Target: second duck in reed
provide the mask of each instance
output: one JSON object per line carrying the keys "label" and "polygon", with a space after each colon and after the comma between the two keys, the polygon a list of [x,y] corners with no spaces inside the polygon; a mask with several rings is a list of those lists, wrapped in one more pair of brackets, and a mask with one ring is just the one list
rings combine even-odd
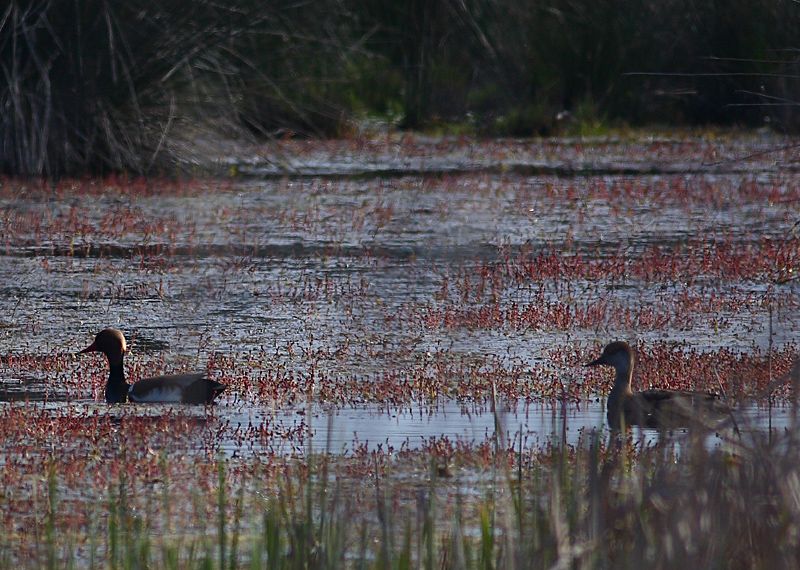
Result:
{"label": "second duck in reed", "polygon": [[614,384],[607,400],[607,420],[611,429],[620,429],[622,425],[630,426],[634,425],[659,429],[695,426],[720,419],[728,414],[728,409],[717,394],[708,392],[654,389],[634,393],[631,387],[635,360],[634,354],[630,346],[624,341],[615,341],[605,347],[600,357],[588,363],[587,366],[609,365],[613,367],[616,373]]}

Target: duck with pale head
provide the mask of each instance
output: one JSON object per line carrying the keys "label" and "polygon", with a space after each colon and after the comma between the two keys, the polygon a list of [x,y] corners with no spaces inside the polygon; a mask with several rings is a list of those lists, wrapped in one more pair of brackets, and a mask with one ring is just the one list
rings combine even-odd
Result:
{"label": "duck with pale head", "polygon": [[143,379],[131,385],[125,381],[123,362],[124,355],[127,351],[126,339],[121,331],[110,327],[99,332],[91,345],[79,353],[100,352],[106,355],[110,370],[105,389],[105,399],[107,403],[124,403],[128,401],[143,403],[165,403],[210,404],[227,386],[207,378],[205,373],[195,373],[161,376]]}

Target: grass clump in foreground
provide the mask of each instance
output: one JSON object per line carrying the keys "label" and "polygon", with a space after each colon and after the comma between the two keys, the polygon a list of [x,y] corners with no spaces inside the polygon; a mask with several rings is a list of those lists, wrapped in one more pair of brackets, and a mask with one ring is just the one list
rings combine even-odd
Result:
{"label": "grass clump in foreground", "polygon": [[789,568],[800,564],[800,470],[797,464],[800,442],[793,430],[773,439],[758,433],[710,449],[704,433],[682,434],[645,448],[613,436],[607,441],[597,433],[585,435],[578,445],[554,444],[544,449],[520,449],[510,442],[482,463],[462,452],[447,470],[429,454],[406,452],[387,459],[376,452],[368,458],[321,456],[287,461],[281,475],[268,482],[251,464],[247,469],[232,460],[209,460],[217,469],[205,470],[207,480],[192,480],[187,488],[165,478],[136,481],[122,468],[101,501],[75,499],[79,491],[60,487],[58,470],[51,465],[34,486],[36,521],[32,528],[9,530],[12,500],[3,498],[5,529],[0,559],[3,567],[200,568],[641,568]]}

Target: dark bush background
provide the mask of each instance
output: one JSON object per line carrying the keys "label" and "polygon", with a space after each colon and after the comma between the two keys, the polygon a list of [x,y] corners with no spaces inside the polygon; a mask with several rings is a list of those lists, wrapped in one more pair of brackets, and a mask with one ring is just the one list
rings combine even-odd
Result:
{"label": "dark bush background", "polygon": [[327,0],[309,1],[87,0],[12,1],[0,14],[0,171],[6,174],[59,176],[117,171],[145,174],[173,168],[168,143],[175,132],[225,132],[232,136],[345,136],[364,118],[387,120],[400,127],[466,129],[481,135],[548,135],[588,126],[629,125],[765,125],[786,132],[798,130],[798,101],[800,5],[792,0],[761,2],[730,0],[635,2],[631,0]]}

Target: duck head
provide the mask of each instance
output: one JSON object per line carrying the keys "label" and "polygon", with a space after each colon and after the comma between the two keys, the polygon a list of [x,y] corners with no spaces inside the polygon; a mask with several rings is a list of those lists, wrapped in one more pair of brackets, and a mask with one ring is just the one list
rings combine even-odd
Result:
{"label": "duck head", "polygon": [[612,366],[618,370],[626,370],[631,368],[633,364],[633,352],[627,342],[621,341],[616,341],[607,345],[604,349],[600,357],[586,364],[586,366],[592,366],[607,365]]}
{"label": "duck head", "polygon": [[125,338],[122,332],[116,329],[110,328],[106,328],[98,333],[91,345],[80,351],[80,353],[97,352],[101,352],[106,355],[108,360],[111,365],[121,363],[123,355],[127,350],[127,346]]}

